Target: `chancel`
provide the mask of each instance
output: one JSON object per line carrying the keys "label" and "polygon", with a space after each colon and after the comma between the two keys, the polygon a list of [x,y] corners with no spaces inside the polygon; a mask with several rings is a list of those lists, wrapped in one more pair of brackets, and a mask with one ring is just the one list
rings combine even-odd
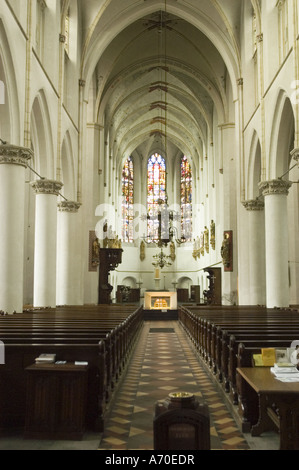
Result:
{"label": "chancel", "polygon": [[[273,446],[299,448],[296,422],[299,404],[293,399],[299,385],[287,384],[292,391],[281,399],[281,387],[270,382],[272,394],[278,393],[279,413],[259,392],[259,380],[250,388],[246,382],[263,348],[287,358],[292,342],[298,339],[299,273],[299,0],[0,0],[0,353],[0,448],[51,445],[78,448],[93,446],[102,450],[153,449],[153,412],[156,402],[173,393],[188,393],[209,403],[211,449],[243,449]],[[288,442],[284,420],[291,408],[293,437]],[[271,432],[271,441],[250,435],[260,419],[259,432]],[[55,357],[55,363],[45,364],[35,359]],[[263,364],[255,377],[265,371]]]}
{"label": "chancel", "polygon": [[147,310],[177,310],[177,292],[161,292],[155,291],[153,292],[146,292],[144,296],[144,308]]}

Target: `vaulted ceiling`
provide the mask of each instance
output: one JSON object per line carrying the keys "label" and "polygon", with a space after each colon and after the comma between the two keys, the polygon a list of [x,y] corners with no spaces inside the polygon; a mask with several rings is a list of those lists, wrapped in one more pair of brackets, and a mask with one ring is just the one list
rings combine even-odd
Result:
{"label": "vaulted ceiling", "polygon": [[82,75],[93,90],[94,120],[105,126],[106,136],[110,143],[110,150],[118,162],[136,151],[142,156],[154,151],[164,152],[167,146],[167,153],[173,155],[183,153],[192,157],[194,161],[200,161],[213,139],[213,125],[226,122],[228,110],[227,97],[234,95],[234,83],[238,77],[239,70],[238,53],[240,11],[242,0],[211,0],[180,2],[173,0],[145,0],[138,5],[130,0],[117,0],[102,2],[101,9],[98,2],[89,0],[89,8],[83,15],[84,47],[82,65]]}

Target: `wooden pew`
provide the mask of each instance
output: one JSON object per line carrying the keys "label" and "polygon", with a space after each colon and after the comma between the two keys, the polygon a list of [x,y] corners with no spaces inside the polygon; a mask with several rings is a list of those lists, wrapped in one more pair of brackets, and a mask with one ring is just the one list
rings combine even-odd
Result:
{"label": "wooden pew", "polygon": [[[225,391],[230,392],[230,382],[233,376],[235,363],[235,358],[237,354],[237,348],[239,343],[249,340],[257,341],[266,340],[268,341],[277,339],[287,341],[288,339],[290,347],[292,341],[296,336],[299,337],[299,328],[292,327],[281,328],[283,327],[273,327],[269,325],[268,327],[253,328],[249,333],[247,328],[241,329],[232,329],[223,331],[221,350],[221,353],[218,352],[216,358],[218,363],[220,379],[224,382]],[[229,369],[230,371],[231,379],[229,377]]]}
{"label": "wooden pew", "polygon": [[205,362],[212,374],[216,376],[226,393],[228,393],[232,404],[238,407],[243,429],[250,423],[254,421],[255,417],[250,415],[255,408],[250,406],[256,399],[250,390],[239,389],[236,373],[237,367],[252,367],[252,353],[260,352],[262,348],[272,347],[277,348],[283,348],[290,347],[292,341],[299,337],[299,314],[298,309],[270,309],[249,307],[227,308],[207,308],[187,307],[182,306],[179,312],[179,320],[182,326],[195,346],[200,356]]}
{"label": "wooden pew", "polygon": [[[243,432],[250,432],[251,428],[257,423],[258,417],[258,399],[257,395],[252,388],[247,386],[245,381],[244,383],[236,372],[236,391],[238,406],[238,411]],[[290,343],[284,342],[283,339],[280,343],[279,341],[273,342],[271,346],[266,342],[264,343],[246,342],[238,344],[237,364],[237,368],[249,367],[253,367],[253,354],[260,354],[262,347],[268,347],[285,348],[290,346]]]}
{"label": "wooden pew", "polygon": [[[230,352],[230,356],[228,364],[228,373],[227,382],[228,382],[226,391],[230,393],[233,404],[238,404],[238,396],[237,387],[236,370],[239,366],[239,347],[241,343],[244,347],[255,348],[256,351],[258,349],[260,352],[262,348],[285,348],[290,347],[291,343],[293,339],[292,332],[287,335],[276,335],[278,336],[270,335],[265,335],[264,337],[248,338],[243,337],[242,341],[235,341],[235,338],[232,337],[231,341]],[[251,355],[249,368],[253,365]]]}
{"label": "wooden pew", "polygon": [[127,306],[120,309],[119,306],[96,306],[91,308],[73,307],[65,307],[54,309],[39,309],[9,316],[0,316],[0,339],[5,343],[6,365],[0,367],[0,430],[4,431],[12,427],[23,427],[25,414],[25,368],[34,363],[36,357],[43,353],[55,353],[58,360],[64,360],[68,362],[85,361],[89,363],[88,396],[87,423],[89,428],[98,431],[102,431],[104,427],[105,412],[113,389],[127,361],[142,324],[142,309],[135,306]]}
{"label": "wooden pew", "polygon": [[102,340],[97,345],[87,344],[57,344],[53,343],[35,344],[10,343],[5,345],[6,361],[5,366],[0,366],[0,430],[3,432],[13,429],[23,429],[25,422],[26,398],[26,374],[25,369],[34,363],[36,357],[43,353],[55,353],[58,360],[65,360],[68,362],[83,361],[87,361],[89,365],[88,386],[88,398],[86,422],[89,429],[98,432],[102,432],[104,427],[104,422],[106,407],[106,376],[105,371],[106,367],[105,346]]}

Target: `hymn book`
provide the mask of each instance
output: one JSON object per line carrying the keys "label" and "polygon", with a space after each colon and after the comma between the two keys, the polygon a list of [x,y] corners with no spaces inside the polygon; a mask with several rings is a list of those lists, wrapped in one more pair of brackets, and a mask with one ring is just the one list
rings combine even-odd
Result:
{"label": "hymn book", "polygon": [[35,360],[36,363],[55,363],[56,359],[56,354],[44,354],[46,353],[42,354],[38,357]]}

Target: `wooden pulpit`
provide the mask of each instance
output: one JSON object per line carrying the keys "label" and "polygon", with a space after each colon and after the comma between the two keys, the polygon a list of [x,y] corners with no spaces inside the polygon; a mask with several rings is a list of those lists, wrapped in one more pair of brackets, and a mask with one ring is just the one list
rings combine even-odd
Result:
{"label": "wooden pulpit", "polygon": [[111,304],[111,294],[113,287],[109,283],[109,278],[110,272],[116,269],[118,265],[122,263],[122,256],[123,250],[120,248],[101,248],[99,252],[100,263],[99,266],[99,304]]}

